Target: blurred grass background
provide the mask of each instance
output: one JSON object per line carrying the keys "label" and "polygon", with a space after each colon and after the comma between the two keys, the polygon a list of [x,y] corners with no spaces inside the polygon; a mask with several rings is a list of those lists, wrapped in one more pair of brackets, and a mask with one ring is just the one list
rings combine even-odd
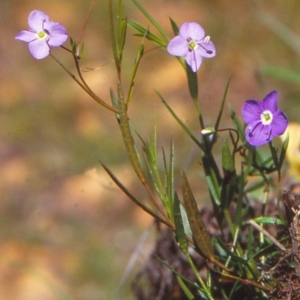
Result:
{"label": "blurred grass background", "polygon": [[[1,37],[0,42],[0,114],[1,134],[0,145],[0,186],[1,196],[0,219],[0,299],[44,300],[65,299],[114,299],[127,264],[142,233],[151,225],[151,219],[133,205],[114,185],[99,165],[100,160],[109,166],[120,179],[142,200],[146,197],[129,165],[114,116],[94,103],[50,57],[39,62],[30,55],[27,44],[15,41],[14,36],[21,30],[27,28],[28,13],[35,9],[43,10],[54,20],[63,24],[71,37],[78,40],[90,1],[68,0],[43,1],[39,0],[2,0],[0,6]],[[207,125],[212,125],[215,120],[227,78],[232,75],[227,102],[231,103],[239,115],[241,106],[246,99],[262,99],[266,92],[277,88],[280,95],[280,106],[293,122],[299,120],[299,84],[292,82],[283,82],[261,75],[259,70],[267,63],[299,71],[299,55],[260,22],[261,14],[270,14],[288,26],[291,30],[300,35],[300,3],[296,0],[284,1],[278,0],[268,1],[140,0],[146,9],[155,17],[172,37],[172,32],[168,17],[172,17],[179,26],[186,21],[200,22],[217,47],[217,57],[205,60],[199,72],[200,102]],[[155,94],[154,89],[158,90],[190,128],[197,132],[198,126],[188,94],[184,72],[175,59],[163,51],[146,42],[146,53],[139,69],[134,97],[128,115],[143,136],[153,132],[153,124],[157,123],[159,148],[168,148],[171,136],[175,139],[176,167],[181,168],[191,156],[192,143],[169,115]],[[113,58],[110,49],[107,1],[97,0],[85,33],[85,53],[81,63],[87,81],[97,94],[109,102],[109,87],[116,88]],[[124,80],[128,82],[132,64],[140,39],[132,36],[128,28],[128,38],[124,58]],[[150,25],[130,1],[123,1],[127,18],[139,21],[146,26]],[[195,157],[192,163],[194,171],[189,173],[193,179],[194,188],[201,189],[199,158]],[[74,72],[72,60],[62,49],[56,48],[51,52]],[[144,246],[135,270],[139,268],[151,249],[154,233]],[[129,282],[121,288],[120,299],[132,299]],[[223,126],[230,124],[228,111],[224,111]]]}

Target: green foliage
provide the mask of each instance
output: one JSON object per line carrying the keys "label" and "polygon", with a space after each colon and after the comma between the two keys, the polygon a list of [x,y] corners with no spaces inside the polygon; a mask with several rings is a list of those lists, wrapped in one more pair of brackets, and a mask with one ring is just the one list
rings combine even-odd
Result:
{"label": "green foliage", "polygon": [[[288,135],[278,149],[271,141],[267,152],[248,145],[244,135],[244,125],[229,104],[229,111],[233,127],[222,127],[222,118],[230,84],[230,76],[227,80],[213,127],[208,126],[203,117],[208,113],[203,111],[199,102],[200,93],[198,76],[181,58],[177,58],[183,67],[186,77],[190,99],[195,109],[194,118],[199,121],[198,131],[203,132],[199,138],[176,113],[162,94],[156,92],[166,109],[196,146],[201,160],[201,168],[206,181],[206,187],[201,186],[200,192],[194,192],[187,178],[186,170],[177,175],[177,167],[183,164],[175,159],[176,141],[171,137],[169,154],[163,148],[161,161],[157,151],[157,131],[156,126],[153,135],[145,139],[133,126],[129,116],[129,110],[134,94],[134,88],[141,60],[144,59],[144,40],[147,39],[164,50],[170,39],[163,27],[156,21],[138,1],[131,0],[159,34],[133,20],[128,21],[123,15],[122,1],[118,1],[118,12],[115,18],[112,0],[109,0],[110,30],[112,49],[116,70],[116,89],[110,88],[111,107],[92,91],[85,81],[80,70],[79,61],[83,53],[83,44],[71,40],[71,54],[74,60],[79,79],[60,64],[73,78],[87,94],[102,106],[113,112],[117,120],[130,164],[146,194],[146,201],[138,199],[117,177],[104,163],[102,166],[117,186],[140,208],[153,217],[156,221],[172,228],[178,244],[194,276],[193,281],[180,274],[176,269],[160,258],[161,262],[172,271],[185,296],[189,299],[213,299],[221,296],[225,299],[235,299],[243,295],[255,299],[264,299],[277,285],[276,279],[266,279],[258,265],[271,265],[270,272],[275,270],[281,255],[277,248],[284,251],[285,247],[266,231],[267,226],[286,226],[281,210],[276,218],[266,215],[267,196],[271,189],[279,201],[281,193],[280,185],[273,182],[280,183],[284,161],[289,139]],[[142,37],[137,49],[128,86],[123,81],[123,63],[128,28],[132,29],[135,36]],[[266,14],[261,20],[272,29],[276,28],[279,36],[287,42],[294,36],[284,26]],[[268,66],[263,69],[264,74],[275,75],[290,81],[298,82],[299,74]],[[200,212],[196,199],[201,197],[204,189],[208,192],[211,203],[212,216],[206,216]],[[200,275],[190,251],[192,248],[202,259],[210,264],[210,268],[203,267],[207,276]],[[175,21],[169,18],[174,34],[178,33],[178,27]],[[175,186],[176,176],[181,176],[181,189]],[[262,195],[266,198],[259,203],[253,200]],[[298,208],[292,206],[291,211],[298,217]],[[217,153],[222,153],[220,163]],[[296,43],[289,43],[290,47],[295,47]],[[132,134],[135,130],[138,142]],[[180,191],[184,202],[180,203]],[[283,240],[285,244],[289,247],[288,240]]]}
{"label": "green foliage", "polygon": [[182,186],[184,204],[187,214],[192,233],[196,246],[200,251],[202,255],[212,261],[214,260],[214,257],[212,245],[207,229],[202,219],[197,207],[196,201],[193,195],[191,188],[183,171],[181,172]]}
{"label": "green foliage", "polygon": [[135,30],[137,32],[133,35],[137,36],[144,37],[148,39],[154,43],[155,44],[161,47],[165,47],[166,45],[166,44],[163,40],[153,33],[147,28],[143,26],[139,23],[135,21],[130,20],[128,23],[128,26]]}

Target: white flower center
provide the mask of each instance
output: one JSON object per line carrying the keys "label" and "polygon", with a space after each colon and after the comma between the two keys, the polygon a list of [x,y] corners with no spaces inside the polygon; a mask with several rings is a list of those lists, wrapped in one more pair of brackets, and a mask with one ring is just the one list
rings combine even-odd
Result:
{"label": "white flower center", "polygon": [[262,111],[264,112],[260,115],[261,119],[263,125],[267,125],[271,124],[273,119],[273,115],[272,112],[271,112],[268,110],[264,111]]}
{"label": "white flower center", "polygon": [[47,38],[48,36],[47,32],[45,31],[41,31],[36,33],[36,37],[41,40],[43,40]]}
{"label": "white flower center", "polygon": [[189,44],[189,51],[193,51],[197,49],[199,45],[198,46],[197,42],[190,38],[187,39],[187,40]]}

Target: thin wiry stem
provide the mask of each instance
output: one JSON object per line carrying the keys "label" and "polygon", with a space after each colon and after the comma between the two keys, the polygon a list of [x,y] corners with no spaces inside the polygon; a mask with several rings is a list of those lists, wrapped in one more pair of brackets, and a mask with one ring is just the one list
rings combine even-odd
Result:
{"label": "thin wiry stem", "polygon": [[79,64],[79,61],[75,54],[69,49],[63,46],[61,46],[63,49],[71,53],[74,60],[77,72],[80,80],[77,79],[75,75],[70,72],[62,63],[51,54],[50,55],[68,74],[72,77],[87,94],[91,96],[92,100],[93,99],[102,106],[115,113],[119,113],[119,111],[113,107],[109,105],[96,95],[88,85],[82,75]]}

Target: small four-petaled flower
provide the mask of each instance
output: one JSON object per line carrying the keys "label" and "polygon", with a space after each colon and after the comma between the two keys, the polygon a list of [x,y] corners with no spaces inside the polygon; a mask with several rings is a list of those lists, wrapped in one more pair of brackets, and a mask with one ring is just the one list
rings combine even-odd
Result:
{"label": "small four-petaled flower", "polygon": [[205,36],[205,32],[203,28],[199,24],[192,22],[186,22],[181,26],[179,31],[179,35],[173,38],[169,43],[167,47],[168,52],[172,55],[185,57],[187,63],[192,69],[194,73],[200,68],[202,61],[202,57],[210,58],[215,56],[216,52],[214,44],[210,40],[210,36]]}
{"label": "small four-petaled flower", "polygon": [[51,47],[59,47],[66,41],[68,37],[67,32],[64,26],[59,23],[50,21],[49,16],[43,12],[38,10],[33,10],[29,15],[28,20],[29,30],[23,30],[16,35],[15,39],[30,43],[29,44],[29,49],[34,58],[38,59],[42,59],[49,55]]}
{"label": "small four-petaled flower", "polygon": [[277,107],[278,94],[277,91],[272,91],[265,96],[262,102],[255,100],[247,100],[243,106],[242,111],[242,115],[244,120],[247,125],[245,131],[245,135],[246,139],[250,145],[255,146],[260,146],[265,144],[271,141],[274,137],[282,135],[285,131],[288,124],[288,120],[285,114],[279,109]]}

